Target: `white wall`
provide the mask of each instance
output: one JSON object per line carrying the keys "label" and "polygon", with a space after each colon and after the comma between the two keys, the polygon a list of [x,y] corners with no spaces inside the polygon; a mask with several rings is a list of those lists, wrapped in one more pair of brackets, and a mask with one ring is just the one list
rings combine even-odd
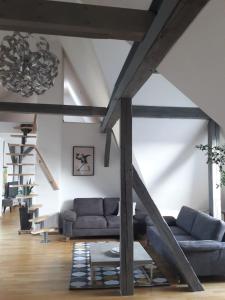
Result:
{"label": "white wall", "polygon": [[[112,139],[112,143],[110,159],[110,167],[106,168],[104,166],[105,134],[101,134],[99,131],[99,125],[96,124],[63,123],[62,156],[62,177],[61,185],[62,189],[61,208],[63,210],[71,207],[73,199],[77,197],[118,197],[120,194],[119,159],[119,152],[114,141]],[[73,146],[95,146],[95,167],[94,176],[72,176],[73,156]]]}
{"label": "white wall", "polygon": [[[178,120],[137,119],[133,118],[133,160],[151,195],[162,213],[170,214],[171,213],[175,215],[182,205],[188,205],[203,210],[207,210],[208,206],[208,197],[207,166],[201,152],[194,148],[196,144],[207,142],[206,137],[207,137],[206,124],[204,121]],[[160,74],[155,74],[149,79],[133,99],[133,104],[140,105],[148,105],[171,106],[194,107],[196,106],[193,102]],[[130,48],[128,43],[121,41],[94,40],[93,42],[96,53],[110,92],[111,92]]]}
{"label": "white wall", "polygon": [[138,119],[134,119],[133,126],[133,139],[134,143],[133,150],[143,177],[146,186],[158,207],[163,214],[176,215],[183,204],[197,209],[204,210],[208,210],[208,197],[207,166],[205,162],[205,158],[201,151],[197,150],[194,145],[206,143],[206,122],[199,120],[189,121],[185,120],[145,119],[140,122]]}
{"label": "white wall", "polygon": [[[40,210],[40,214],[46,214],[54,216],[51,221],[51,226],[57,226],[57,214],[59,210],[61,191],[61,187],[60,183],[61,179],[61,155],[62,133],[62,116],[54,115],[38,115],[37,122],[38,130],[37,145],[54,178],[59,185],[60,190],[53,190],[50,184],[43,173],[39,165],[36,167],[36,181],[38,185],[37,190],[39,196],[35,198],[35,202],[44,205]],[[63,104],[63,61],[61,45],[53,39],[50,44],[52,50],[58,57],[60,61],[59,70],[59,74],[55,81],[54,87],[49,90],[41,96],[38,97],[38,103]]]}

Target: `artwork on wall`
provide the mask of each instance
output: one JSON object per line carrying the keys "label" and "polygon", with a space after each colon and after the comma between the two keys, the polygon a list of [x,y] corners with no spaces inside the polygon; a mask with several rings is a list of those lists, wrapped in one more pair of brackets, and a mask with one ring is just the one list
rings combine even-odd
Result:
{"label": "artwork on wall", "polygon": [[94,174],[94,147],[92,146],[73,146],[73,176],[93,176]]}

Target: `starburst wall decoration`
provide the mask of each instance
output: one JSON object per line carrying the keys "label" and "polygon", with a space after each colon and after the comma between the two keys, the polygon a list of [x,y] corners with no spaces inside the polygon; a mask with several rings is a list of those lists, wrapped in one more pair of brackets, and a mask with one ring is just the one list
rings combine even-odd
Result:
{"label": "starburst wall decoration", "polygon": [[[54,81],[58,74],[58,69],[59,61],[56,55],[50,52],[50,47],[48,41],[43,37],[34,38],[31,34],[15,32],[11,35],[8,35],[4,37],[0,45],[0,80],[3,86],[8,90],[18,94],[24,97],[29,97],[34,94],[41,95],[54,85]],[[35,40],[35,48],[33,52],[31,49],[30,42],[31,38]]]}

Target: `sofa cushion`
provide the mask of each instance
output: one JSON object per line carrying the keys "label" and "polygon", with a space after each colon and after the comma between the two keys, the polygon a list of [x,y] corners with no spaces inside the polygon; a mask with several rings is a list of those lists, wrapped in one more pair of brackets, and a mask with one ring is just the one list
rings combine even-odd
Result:
{"label": "sofa cushion", "polygon": [[181,209],[177,218],[176,224],[181,228],[187,232],[187,233],[191,233],[192,227],[195,219],[198,213],[197,211],[188,207],[184,206]]}
{"label": "sofa cushion", "polygon": [[107,224],[109,228],[119,228],[120,226],[120,217],[118,216],[106,216]]}
{"label": "sofa cushion", "polygon": [[103,199],[101,198],[76,198],[78,199],[74,199],[74,209],[76,212],[78,216],[103,216]]}
{"label": "sofa cushion", "polygon": [[101,216],[78,216],[74,226],[75,228],[84,229],[98,229],[105,228],[107,227],[107,223],[105,217]]}
{"label": "sofa cushion", "polygon": [[67,210],[63,212],[62,215],[63,219],[69,221],[74,222],[76,221],[77,215],[75,211],[71,210]]}
{"label": "sofa cushion", "polygon": [[176,226],[176,219],[172,216],[163,216],[163,217],[166,222],[168,226]]}
{"label": "sofa cushion", "polygon": [[222,241],[223,236],[225,231],[225,228],[221,221],[210,216],[204,213],[198,212],[197,216],[194,222],[191,232],[192,235],[197,238],[203,240],[211,240]]}
{"label": "sofa cushion", "polygon": [[198,240],[194,237],[190,235],[186,234],[187,235],[176,235],[175,238],[177,241],[194,241]]}
{"label": "sofa cushion", "polygon": [[223,248],[223,243],[215,241],[209,240],[200,240],[196,241],[180,241],[179,244],[181,247],[185,252],[203,252],[214,251],[219,250]]}
{"label": "sofa cushion", "polygon": [[103,199],[104,207],[104,215],[107,216],[116,215],[118,214],[119,204],[119,198],[105,198]]}
{"label": "sofa cushion", "polygon": [[175,236],[178,235],[187,235],[187,234],[184,230],[177,226],[170,226],[170,228],[172,232]]}

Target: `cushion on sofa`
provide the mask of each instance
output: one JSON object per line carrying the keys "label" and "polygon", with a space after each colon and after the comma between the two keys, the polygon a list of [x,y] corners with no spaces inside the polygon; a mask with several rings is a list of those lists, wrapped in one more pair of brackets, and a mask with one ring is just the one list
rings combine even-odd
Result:
{"label": "cushion on sofa", "polygon": [[222,241],[225,230],[225,228],[221,221],[210,216],[204,213],[198,212],[197,216],[194,222],[191,232],[192,235],[197,238],[203,240],[211,240]]}
{"label": "cushion on sofa", "polygon": [[184,206],[181,209],[177,218],[176,224],[181,228],[187,232],[187,233],[191,233],[191,230],[195,219],[198,213],[197,211],[191,208]]}
{"label": "cushion on sofa", "polygon": [[187,235],[187,234],[184,230],[179,227],[175,226],[170,226],[170,228],[172,232],[175,236],[178,235]]}
{"label": "cushion on sofa", "polygon": [[115,216],[111,215],[112,216],[106,216],[107,224],[109,228],[119,228],[120,226],[120,218],[119,216]]}
{"label": "cushion on sofa", "polygon": [[194,237],[190,235],[186,234],[187,235],[176,235],[175,238],[177,241],[194,241],[198,240]]}
{"label": "cushion on sofa", "polygon": [[78,216],[103,216],[103,199],[101,198],[76,198],[78,199],[74,199],[74,209],[76,212]]}
{"label": "cushion on sofa", "polygon": [[104,211],[104,215],[107,216],[116,215],[118,214],[119,204],[119,198],[105,198],[103,199]]}
{"label": "cushion on sofa", "polygon": [[71,210],[67,210],[63,212],[62,215],[63,219],[69,221],[74,222],[76,221],[77,215],[75,211]]}
{"label": "cushion on sofa", "polygon": [[74,226],[75,228],[84,229],[102,229],[107,227],[107,223],[105,217],[101,216],[78,216]]}
{"label": "cushion on sofa", "polygon": [[168,225],[169,226],[176,226],[176,219],[172,216],[163,216],[164,219]]}
{"label": "cushion on sofa", "polygon": [[223,248],[223,243],[215,241],[209,240],[200,240],[196,241],[180,241],[179,244],[184,251],[187,252],[203,252],[214,251],[219,250]]}

